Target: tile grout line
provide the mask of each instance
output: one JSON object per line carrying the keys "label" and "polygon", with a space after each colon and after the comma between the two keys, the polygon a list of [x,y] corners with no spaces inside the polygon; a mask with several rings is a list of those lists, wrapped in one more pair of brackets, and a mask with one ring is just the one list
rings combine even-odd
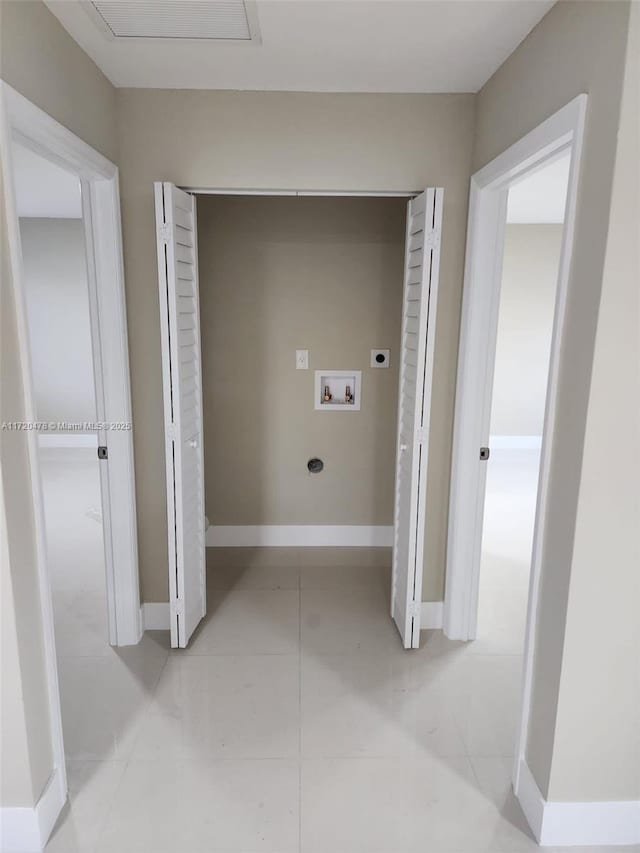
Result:
{"label": "tile grout line", "polygon": [[478,791],[481,792],[482,788],[478,774],[476,771],[476,768],[468,751],[465,757],[471,771],[472,776],[475,781]]}
{"label": "tile grout line", "polygon": [[100,828],[96,834],[96,838],[92,848],[93,853],[98,850],[104,835],[107,830],[111,816],[114,810],[118,794],[124,782],[124,780],[129,763],[129,757],[123,762],[124,766],[111,797],[110,802],[105,814],[104,818],[100,823]]}
{"label": "tile grout line", "polygon": [[[94,853],[98,850],[102,841],[115,807],[117,796],[124,782],[125,777],[131,761],[132,761],[135,749],[139,736],[138,732],[127,756],[123,760],[124,766],[121,774],[112,796],[111,801],[96,837],[96,841],[93,849]],[[165,659],[152,688],[151,694],[154,695],[163,673],[170,659],[170,650],[168,650]],[[145,712],[151,704],[151,696],[145,704]]]}

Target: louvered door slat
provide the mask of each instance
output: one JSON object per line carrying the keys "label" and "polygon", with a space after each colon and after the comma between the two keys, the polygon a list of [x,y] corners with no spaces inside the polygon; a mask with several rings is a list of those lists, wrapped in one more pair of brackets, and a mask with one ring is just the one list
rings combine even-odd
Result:
{"label": "louvered door slat", "polygon": [[202,434],[202,394],[197,266],[197,231],[195,198],[169,183],[155,183],[156,218],[158,230],[158,262],[162,334],[163,384],[166,430],[166,461],[171,639],[171,647],[185,647],[197,625],[206,613],[203,463]]}
{"label": "louvered door slat", "polygon": [[408,206],[400,370],[400,392],[398,424],[391,612],[406,648],[417,647],[419,642],[426,484],[428,453],[427,442],[431,397],[439,257],[439,240],[442,210],[442,189],[430,189],[411,200]]}

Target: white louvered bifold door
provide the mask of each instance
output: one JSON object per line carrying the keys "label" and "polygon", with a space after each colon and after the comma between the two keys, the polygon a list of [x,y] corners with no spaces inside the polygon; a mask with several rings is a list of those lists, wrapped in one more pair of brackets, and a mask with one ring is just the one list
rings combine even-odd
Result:
{"label": "white louvered bifold door", "polygon": [[396,471],[391,613],[400,633],[405,648],[417,648],[419,644],[428,452],[428,438],[433,368],[443,190],[431,188],[411,200],[408,205],[402,328]]}
{"label": "white louvered bifold door", "polygon": [[195,197],[168,183],[154,183],[155,195],[162,344],[163,391],[166,432],[166,467],[168,527],[171,647],[186,647],[193,632],[206,612],[205,535],[201,362],[198,284],[196,212]]}

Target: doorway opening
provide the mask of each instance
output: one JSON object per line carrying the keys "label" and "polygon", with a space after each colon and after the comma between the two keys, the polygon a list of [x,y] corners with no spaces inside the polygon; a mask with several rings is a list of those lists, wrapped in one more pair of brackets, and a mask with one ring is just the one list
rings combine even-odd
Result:
{"label": "doorway opening", "polygon": [[[472,176],[454,427],[444,617],[444,635],[455,640],[473,640],[477,637],[484,529],[489,552],[496,513],[500,515],[498,534],[509,524],[504,503],[511,515],[511,544],[502,533],[503,554],[490,556],[483,580],[488,584],[503,574],[513,586],[508,605],[484,591],[481,624],[485,625],[493,608],[493,623],[502,621],[503,637],[495,642],[505,650],[519,652],[523,613],[521,602],[527,589],[522,666],[516,652],[515,680],[522,668],[520,714],[514,713],[516,733],[512,759],[514,791],[527,810],[525,747],[528,735],[538,601],[560,368],[587,97],[581,94]],[[523,200],[527,219],[541,219],[532,212],[535,195],[548,218],[563,220],[562,232],[536,236],[547,241],[541,255],[531,256],[532,231],[527,238],[528,257],[516,230],[524,223],[507,223]],[[494,456],[508,450],[533,451],[532,459],[520,461],[520,477],[517,464],[495,465],[490,478],[490,506],[484,527],[488,463],[492,452],[490,434],[492,429],[505,429],[510,435],[493,434]],[[503,304],[499,370],[496,366],[503,267],[506,279]],[[538,283],[538,303],[531,304],[523,290],[532,274]],[[548,331],[549,304],[553,302],[551,336]],[[514,489],[529,480],[524,495]],[[521,568],[509,572],[509,557]],[[551,195],[556,200],[555,215],[550,210]],[[542,279],[550,293],[542,299]],[[543,258],[551,262],[551,269],[540,265]],[[519,258],[514,276],[513,251]],[[515,335],[512,329],[519,321],[521,328]],[[497,380],[494,406],[494,373]]]}
{"label": "doorway opening", "polygon": [[196,196],[167,183],[155,185],[163,356],[168,501],[170,626],[173,646],[184,647],[206,611],[205,549],[277,546],[297,556],[330,548],[387,547],[387,563],[393,562],[390,609],[406,648],[419,643],[428,437],[443,191],[431,188],[411,199],[370,195],[295,193],[201,193],[196,218]]}
{"label": "doorway opening", "polygon": [[93,371],[90,307],[80,181],[77,177],[15,142],[12,150],[22,253],[23,280],[37,424],[37,436],[58,657],[91,654],[91,650],[109,644],[110,634],[97,432],[96,399]]}
{"label": "doorway opening", "polygon": [[[28,461],[30,495],[33,511],[38,588],[31,590],[41,621],[53,771],[34,810],[43,814],[34,830],[43,848],[70,791],[72,800],[99,768],[93,761],[113,755],[118,740],[126,739],[132,682],[142,682],[135,653],[113,648],[137,645],[141,638],[131,412],[117,173],[115,166],[6,84],[0,83],[2,177],[6,201],[8,244],[21,374],[24,420],[17,424]],[[113,673],[119,666],[124,673],[119,684]]]}
{"label": "doorway opening", "polygon": [[478,652],[523,655],[537,493],[550,356],[570,162],[570,154],[566,154],[510,187],[508,192],[491,408],[489,448],[483,522],[478,604],[478,618],[475,642]]}

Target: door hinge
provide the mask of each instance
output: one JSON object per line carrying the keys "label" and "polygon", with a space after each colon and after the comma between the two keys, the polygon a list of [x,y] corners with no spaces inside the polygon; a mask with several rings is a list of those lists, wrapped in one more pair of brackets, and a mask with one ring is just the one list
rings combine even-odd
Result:
{"label": "door hinge", "polygon": [[169,225],[163,224],[158,226],[157,233],[158,239],[165,244],[169,242],[170,234],[170,230]]}
{"label": "door hinge", "polygon": [[175,441],[176,434],[175,425],[176,424],[172,423],[167,426],[167,433],[168,437],[171,441]]}
{"label": "door hinge", "polygon": [[416,429],[415,435],[417,443],[421,445],[426,443],[427,438],[426,431],[423,426]]}
{"label": "door hinge", "polygon": [[98,459],[103,460],[108,459],[108,450],[107,446],[98,446],[97,451]]}
{"label": "door hinge", "polygon": [[419,604],[416,600],[409,602],[408,609],[408,614],[411,618],[415,618],[417,616],[419,608]]}
{"label": "door hinge", "polygon": [[440,241],[440,234],[439,230],[435,229],[431,229],[425,232],[425,244],[426,248],[434,250],[438,245]]}

